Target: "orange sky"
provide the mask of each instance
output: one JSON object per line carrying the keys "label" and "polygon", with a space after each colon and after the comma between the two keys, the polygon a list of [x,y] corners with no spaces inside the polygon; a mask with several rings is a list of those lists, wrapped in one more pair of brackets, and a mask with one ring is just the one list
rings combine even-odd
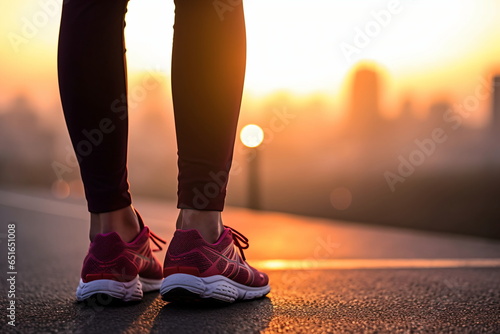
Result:
{"label": "orange sky", "polygon": [[[359,62],[375,62],[384,74],[384,95],[382,100],[391,114],[401,102],[399,96],[414,96],[417,105],[426,105],[443,95],[459,101],[474,91],[480,77],[485,77],[495,71],[500,72],[500,20],[494,15],[500,11],[500,2],[493,0],[469,1],[439,0],[398,1],[288,0],[252,0],[245,3],[248,37],[248,56],[246,90],[248,96],[260,97],[275,91],[289,91],[301,96],[322,93],[341,107],[352,67]],[[4,104],[20,93],[24,93],[46,108],[58,103],[56,67],[56,53],[58,26],[60,17],[59,0],[27,0],[22,2],[1,2],[0,10],[3,14],[0,29],[4,38],[0,39],[0,92],[0,104]],[[161,0],[134,0],[129,3],[126,32],[127,36],[128,62],[131,76],[145,70],[157,70],[168,77],[173,16],[173,1]],[[485,112],[476,115],[476,122],[483,123],[487,116]],[[30,31],[25,27],[30,23],[36,28]]]}

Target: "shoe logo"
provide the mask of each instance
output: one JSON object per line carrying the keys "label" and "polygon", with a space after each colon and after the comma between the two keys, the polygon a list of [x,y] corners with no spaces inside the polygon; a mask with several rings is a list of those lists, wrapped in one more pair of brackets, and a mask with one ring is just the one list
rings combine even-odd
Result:
{"label": "shoe logo", "polygon": [[225,260],[225,268],[220,272],[225,276],[231,279],[237,277],[241,270],[246,271],[248,278],[246,282],[241,282],[244,284],[248,284],[254,281],[254,274],[247,263],[241,259],[233,244],[231,244],[220,253],[208,247],[204,247],[205,250],[213,254],[218,256],[219,258],[213,262],[213,266],[220,262]]}
{"label": "shoe logo", "polygon": [[130,259],[138,269],[139,271],[142,268],[149,266],[154,266],[156,261],[152,258],[139,253],[135,253],[131,251],[127,250],[127,252],[126,252]]}

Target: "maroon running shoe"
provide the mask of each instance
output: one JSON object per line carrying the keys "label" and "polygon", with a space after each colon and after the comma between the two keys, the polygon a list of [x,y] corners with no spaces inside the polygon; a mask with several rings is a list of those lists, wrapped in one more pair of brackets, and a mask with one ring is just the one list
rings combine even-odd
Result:
{"label": "maroon running shoe", "polygon": [[[197,230],[176,230],[167,252],[164,264],[164,278],[160,291],[163,299],[167,301],[178,301],[183,302],[209,300],[231,303],[237,300],[249,300],[262,297],[270,292],[269,280],[267,275],[248,265],[242,250],[248,248],[248,239],[238,232],[226,226],[218,241],[213,244],[206,242]],[[239,252],[235,249],[239,247]]]}
{"label": "maroon running shoe", "polygon": [[141,300],[144,292],[159,290],[163,277],[161,264],[152,253],[150,245],[150,239],[159,247],[153,251],[162,250],[158,242],[166,242],[154,234],[144,224],[140,215],[136,211],[141,230],[134,240],[128,243],[124,242],[116,232],[97,234],[90,245],[88,253],[84,260],[80,282],[76,291],[77,301],[83,301],[94,295],[103,294],[122,301],[134,301]]}

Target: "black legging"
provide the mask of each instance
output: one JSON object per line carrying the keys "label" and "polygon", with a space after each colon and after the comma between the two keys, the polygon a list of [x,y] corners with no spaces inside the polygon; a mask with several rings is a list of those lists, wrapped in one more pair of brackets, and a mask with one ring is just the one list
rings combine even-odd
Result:
{"label": "black legging", "polygon": [[[178,149],[178,208],[222,211],[224,204],[228,174],[230,169],[243,86],[246,58],[246,40],[244,16],[241,1],[229,1],[222,7],[214,0],[176,0],[172,64],[172,90]],[[107,212],[123,208],[131,204],[127,175],[128,122],[125,96],[127,92],[124,31],[127,0],[67,0],[63,5],[58,52],[58,69],[60,92],[66,122],[79,164],[89,210],[94,213]]]}

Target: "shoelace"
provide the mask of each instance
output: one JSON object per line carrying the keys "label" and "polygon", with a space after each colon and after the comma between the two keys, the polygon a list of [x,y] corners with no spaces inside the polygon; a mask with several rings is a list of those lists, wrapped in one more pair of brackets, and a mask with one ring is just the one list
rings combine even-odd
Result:
{"label": "shoelace", "polygon": [[247,238],[240,232],[231,227],[224,225],[225,228],[229,228],[231,230],[234,243],[238,248],[240,253],[243,260],[246,261],[246,259],[243,250],[249,248],[249,243]]}
{"label": "shoelace", "polygon": [[[165,244],[166,244],[166,241],[151,231],[151,228],[149,231],[149,237],[158,248],[151,251],[156,252],[160,251],[163,249],[159,243],[159,242]],[[139,221],[139,225],[141,226],[141,229],[145,227],[142,217],[137,210],[134,209],[136,215]]]}
{"label": "shoelace", "polygon": [[150,230],[149,232],[151,241],[159,248],[151,250],[154,252],[162,251],[161,250],[163,249],[159,243],[159,242],[165,244],[166,244],[166,242],[165,240],[161,238]]}

